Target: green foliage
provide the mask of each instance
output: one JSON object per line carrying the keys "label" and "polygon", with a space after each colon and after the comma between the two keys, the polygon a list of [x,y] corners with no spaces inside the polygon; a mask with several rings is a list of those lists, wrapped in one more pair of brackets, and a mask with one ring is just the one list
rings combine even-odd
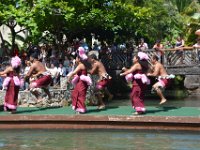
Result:
{"label": "green foliage", "polygon": [[[25,42],[29,40],[36,43],[41,41],[43,32],[47,31],[52,35],[53,41],[61,41],[63,34],[66,34],[69,39],[76,37],[80,37],[84,36],[87,38],[91,38],[91,33],[99,35],[102,40],[119,41],[125,41],[132,38],[136,39],[141,37],[145,37],[149,43],[154,43],[156,39],[166,39],[170,40],[179,35],[180,34],[184,34],[189,44],[196,36],[191,36],[199,26],[199,16],[200,11],[199,2],[195,0],[150,0],[146,1],[142,0],[74,0],[76,1],[68,0],[8,0],[4,1],[0,0],[0,24],[8,24],[10,20],[15,20],[18,25],[29,31],[28,37]],[[19,33],[15,30],[13,36]]]}
{"label": "green foliage", "polygon": [[179,13],[184,13],[185,9],[187,9],[187,7],[195,0],[170,0],[171,3],[175,6],[176,6],[176,10],[177,9]]}
{"label": "green foliage", "polygon": [[184,87],[184,77],[185,76],[177,75],[173,81],[175,82],[173,82],[174,86],[173,88],[177,89],[180,88]]}
{"label": "green foliage", "polygon": [[197,29],[199,29],[200,21],[200,5],[199,1],[195,0],[168,0],[169,3],[167,3],[171,6],[171,10],[174,10],[179,18],[179,20],[183,23],[179,23],[176,27],[178,27],[177,30],[184,38],[186,42],[186,44],[191,46],[192,45],[194,44],[196,37],[196,35],[194,34]]}

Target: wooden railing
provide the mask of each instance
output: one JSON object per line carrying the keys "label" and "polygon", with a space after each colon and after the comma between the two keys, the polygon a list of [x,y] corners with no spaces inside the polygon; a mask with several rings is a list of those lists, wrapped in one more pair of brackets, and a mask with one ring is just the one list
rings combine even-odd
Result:
{"label": "wooden railing", "polygon": [[162,63],[166,66],[179,66],[177,65],[191,66],[196,65],[200,63],[200,49],[198,50],[197,48],[189,47],[184,47],[182,48],[167,49],[163,49],[164,55],[163,54],[163,59]]}
{"label": "wooden railing", "polygon": [[[167,67],[180,66],[178,65],[185,66],[191,66],[195,65],[200,64],[200,48],[186,47],[182,47],[184,48],[165,49],[162,49],[163,53],[160,60],[163,65]],[[120,69],[124,66],[130,65],[132,62],[132,57],[138,53],[137,49],[132,52],[120,51],[114,53],[110,53],[102,56],[101,60],[108,69],[111,69],[116,70]],[[143,52],[147,53],[150,58],[149,63],[151,63],[151,59],[154,54],[158,54],[156,50],[154,49],[150,49]]]}

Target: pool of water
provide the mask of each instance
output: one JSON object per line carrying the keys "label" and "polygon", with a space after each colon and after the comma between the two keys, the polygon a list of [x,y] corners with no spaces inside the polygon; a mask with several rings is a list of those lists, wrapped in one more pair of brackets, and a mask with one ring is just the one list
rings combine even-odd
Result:
{"label": "pool of water", "polygon": [[6,131],[4,130],[0,130],[0,150],[68,150],[66,149],[73,150],[173,150],[199,150],[200,146],[200,136],[199,132],[172,132],[156,131],[149,131],[127,130],[91,130],[10,130]]}

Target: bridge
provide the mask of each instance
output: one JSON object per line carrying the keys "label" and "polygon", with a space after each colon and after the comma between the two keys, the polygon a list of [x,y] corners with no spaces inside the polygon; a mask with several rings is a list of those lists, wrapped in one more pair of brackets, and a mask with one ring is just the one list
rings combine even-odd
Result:
{"label": "bridge", "polygon": [[[200,47],[199,49],[191,47],[184,47],[181,49],[163,49],[161,50],[165,53],[162,56],[162,63],[165,67],[167,71],[169,74],[184,75],[200,75]],[[108,69],[115,70],[120,70],[124,66],[129,66],[131,65],[133,56],[139,51],[135,50],[125,50],[123,51],[117,51],[112,53],[108,53],[101,56],[101,60]],[[153,55],[158,53],[153,49],[148,49],[150,50],[145,51],[151,59]]]}

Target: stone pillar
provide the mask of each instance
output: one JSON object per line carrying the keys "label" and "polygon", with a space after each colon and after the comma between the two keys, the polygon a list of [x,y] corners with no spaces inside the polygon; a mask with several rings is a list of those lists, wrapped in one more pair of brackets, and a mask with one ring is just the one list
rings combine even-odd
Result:
{"label": "stone pillar", "polygon": [[192,90],[200,88],[200,75],[187,75],[185,76],[184,85],[187,89]]}

